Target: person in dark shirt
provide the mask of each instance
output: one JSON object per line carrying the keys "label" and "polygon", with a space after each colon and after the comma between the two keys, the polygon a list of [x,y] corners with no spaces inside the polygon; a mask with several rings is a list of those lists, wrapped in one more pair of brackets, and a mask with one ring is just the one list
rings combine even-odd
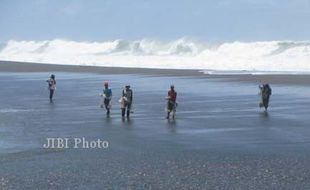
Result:
{"label": "person in dark shirt", "polygon": [[175,116],[177,104],[176,102],[177,94],[177,93],[174,88],[174,85],[171,85],[170,88],[169,92],[168,90],[167,103],[167,117],[165,118],[169,119],[170,118],[170,114],[172,111],[172,117],[174,120]]}
{"label": "person in dark shirt", "polygon": [[264,84],[259,86],[260,90],[261,97],[261,101],[259,106],[262,107],[264,107],[266,112],[267,112],[268,106],[269,108],[269,100],[272,93],[272,90],[269,84]]}

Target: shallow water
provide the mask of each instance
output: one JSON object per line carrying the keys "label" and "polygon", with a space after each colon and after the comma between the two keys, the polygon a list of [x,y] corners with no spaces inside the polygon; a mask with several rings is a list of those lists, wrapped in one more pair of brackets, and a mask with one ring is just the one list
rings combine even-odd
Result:
{"label": "shallow water", "polygon": [[[108,75],[56,73],[57,87],[54,104],[49,103],[46,80],[50,73],[0,73],[0,189],[260,189],[277,189],[281,190],[300,189],[309,189],[310,185],[308,176],[310,176],[309,151],[310,138],[309,119],[309,86],[296,86],[272,85],[273,91],[268,115],[258,108],[257,83],[229,82],[219,79],[191,77],[159,77],[139,75]],[[88,141],[100,139],[108,141],[109,145],[108,149],[73,149],[71,140],[68,148],[46,149],[42,148],[48,137],[84,138]],[[122,121],[118,101],[122,87],[129,82],[134,90],[134,113],[129,121]],[[165,96],[171,83],[175,84],[178,95],[177,119],[166,121],[165,116]],[[99,108],[101,90],[104,80],[109,80],[113,91],[113,108],[111,117],[107,118],[103,110]]]}
{"label": "shallow water", "polygon": [[[86,137],[90,139],[102,138],[109,141],[113,148],[128,148],[139,141],[149,146],[174,144],[183,149],[212,149],[216,148],[227,149],[273,149],[273,145],[284,148],[298,144],[298,149],[309,145],[310,140],[309,117],[309,87],[299,86],[272,85],[273,91],[269,113],[265,114],[258,107],[258,84],[231,82],[226,82],[219,79],[188,77],[160,77],[137,75],[104,75],[88,74],[56,73],[57,85],[54,103],[49,103],[46,80],[50,73],[0,73],[0,153],[9,153],[41,148],[48,137]],[[130,121],[121,121],[118,101],[122,87],[126,84],[131,84],[134,91],[134,113]],[[173,83],[176,87],[179,103],[176,121],[166,121],[165,116],[165,97],[169,86]],[[111,118],[106,118],[104,110],[99,108],[100,96],[104,80],[108,80],[113,91],[113,105]],[[129,135],[134,140],[124,144]]]}

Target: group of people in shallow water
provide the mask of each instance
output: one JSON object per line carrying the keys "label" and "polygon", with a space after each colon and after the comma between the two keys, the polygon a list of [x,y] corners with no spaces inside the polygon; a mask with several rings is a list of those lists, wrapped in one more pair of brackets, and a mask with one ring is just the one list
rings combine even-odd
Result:
{"label": "group of people in shallow water", "polygon": [[[121,111],[122,118],[125,118],[125,113],[128,119],[132,111],[133,93],[132,88],[131,90],[130,85],[126,85],[124,90],[122,92],[122,96],[119,100]],[[104,87],[102,95],[101,93],[102,100],[101,105],[100,103],[101,108],[105,107],[107,116],[111,115],[110,114],[111,107],[112,91],[109,87],[109,85],[107,81],[105,82],[104,83]]]}
{"label": "group of people in shallow water", "polygon": [[[133,91],[130,87],[130,85],[126,85],[122,92],[122,96],[119,100],[121,111],[121,115],[124,120],[125,116],[129,119],[130,115],[130,113],[133,113],[132,109],[133,97]],[[177,93],[175,89],[174,85],[171,85],[166,98],[167,102],[167,104],[166,108],[167,114],[166,119],[170,119],[171,116],[174,120],[176,115],[177,101]],[[100,104],[100,107],[106,109],[106,115],[110,117],[111,109],[112,91],[109,87],[109,83],[105,80],[104,85],[103,93],[99,95],[103,98]],[[259,85],[260,93],[260,98],[259,107],[264,107],[265,108],[265,112],[267,112],[269,104],[269,100],[272,93],[272,90],[269,84],[261,84],[263,85]],[[53,73],[48,80],[45,82],[48,82],[49,96],[50,102],[53,102],[53,96],[55,92],[56,88],[56,81],[55,76]]]}
{"label": "group of people in shallow water", "polygon": [[[131,90],[130,85],[126,85],[122,92],[122,96],[119,100],[121,111],[122,118],[125,118],[125,114],[128,119],[130,117],[130,113],[132,113],[133,93],[132,88]],[[167,117],[165,118],[169,119],[170,117],[170,113],[172,113],[172,117],[174,120],[175,116],[177,104],[176,101],[177,95],[176,91],[174,89],[174,85],[171,85],[170,89],[168,92],[168,96],[166,97],[167,101]],[[105,80],[104,85],[103,93],[101,94],[102,100],[101,105],[100,103],[101,108],[105,108],[107,116],[111,115],[110,114],[111,107],[112,91],[110,87],[109,89],[109,83]]]}

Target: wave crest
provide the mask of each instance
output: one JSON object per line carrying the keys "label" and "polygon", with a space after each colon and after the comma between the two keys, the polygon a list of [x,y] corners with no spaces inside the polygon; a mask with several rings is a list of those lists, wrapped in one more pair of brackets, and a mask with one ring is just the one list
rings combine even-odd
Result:
{"label": "wave crest", "polygon": [[0,56],[1,60],[44,63],[59,64],[104,66],[129,67],[160,68],[196,69],[219,70],[225,71],[234,70],[259,71],[291,71],[310,72],[310,42],[304,41],[279,41],[245,42],[232,42],[213,45],[203,42],[196,42],[188,40],[182,38],[174,41],[166,42],[155,40],[139,40],[133,41],[119,40],[100,42],[81,42],[58,39],[47,41],[17,41],[13,40],[1,45]]}

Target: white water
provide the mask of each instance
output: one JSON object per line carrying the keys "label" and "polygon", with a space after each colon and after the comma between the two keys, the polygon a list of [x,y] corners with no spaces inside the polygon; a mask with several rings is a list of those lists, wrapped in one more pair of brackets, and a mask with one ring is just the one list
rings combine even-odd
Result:
{"label": "white water", "polygon": [[237,42],[224,43],[213,45],[203,42],[196,42],[184,39],[168,42],[149,40],[130,41],[120,40],[100,42],[80,42],[56,39],[49,41],[8,41],[0,50],[0,60],[30,62],[60,64],[79,65],[102,66],[129,67],[150,68],[191,69],[222,71],[247,71],[255,73],[265,72],[306,73],[310,72],[310,42],[294,41]]}

